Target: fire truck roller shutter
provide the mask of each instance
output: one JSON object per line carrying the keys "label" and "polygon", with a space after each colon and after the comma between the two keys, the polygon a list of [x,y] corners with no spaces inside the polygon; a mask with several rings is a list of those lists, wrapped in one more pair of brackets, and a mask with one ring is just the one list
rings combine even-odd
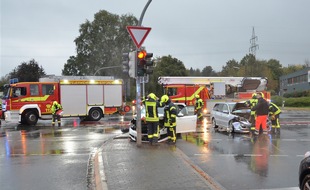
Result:
{"label": "fire truck roller shutter", "polygon": [[104,89],[104,85],[88,85],[87,88],[87,98],[88,114],[87,120],[94,121],[99,121],[104,115],[104,104],[103,99]]}

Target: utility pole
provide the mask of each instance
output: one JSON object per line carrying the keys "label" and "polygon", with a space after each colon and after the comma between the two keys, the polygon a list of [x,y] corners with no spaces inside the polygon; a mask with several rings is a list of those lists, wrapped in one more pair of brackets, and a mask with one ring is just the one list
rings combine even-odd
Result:
{"label": "utility pole", "polygon": [[[137,120],[136,124],[137,126],[137,136],[136,143],[137,141],[137,146],[141,146],[142,142],[141,131],[142,131],[141,122],[141,82],[143,78],[139,76],[137,76],[136,79],[136,102]],[[153,0],[148,0],[148,1],[143,10],[140,16],[139,23],[138,21],[138,26],[141,26],[142,24],[143,18],[146,11],[149,5],[152,1]],[[139,51],[138,47],[137,50],[138,51]]]}

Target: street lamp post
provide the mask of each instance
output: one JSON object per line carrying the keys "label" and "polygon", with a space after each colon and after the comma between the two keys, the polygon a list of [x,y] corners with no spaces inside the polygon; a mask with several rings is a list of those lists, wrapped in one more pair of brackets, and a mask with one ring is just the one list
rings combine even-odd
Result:
{"label": "street lamp post", "polygon": [[120,66],[111,66],[107,67],[102,67],[97,70],[96,71],[93,75],[94,76],[101,70],[113,68],[122,67]]}

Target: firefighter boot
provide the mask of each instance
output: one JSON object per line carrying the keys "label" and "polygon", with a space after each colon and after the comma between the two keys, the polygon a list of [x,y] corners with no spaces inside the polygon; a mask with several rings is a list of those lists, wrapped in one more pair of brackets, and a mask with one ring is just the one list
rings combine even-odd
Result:
{"label": "firefighter boot", "polygon": [[58,128],[61,128],[61,123],[59,121],[58,126]]}
{"label": "firefighter boot", "polygon": [[151,138],[149,138],[149,145],[152,145],[153,143],[153,139]]}
{"label": "firefighter boot", "polygon": [[158,139],[159,138],[155,137],[153,139],[152,145],[155,146],[159,146]]}

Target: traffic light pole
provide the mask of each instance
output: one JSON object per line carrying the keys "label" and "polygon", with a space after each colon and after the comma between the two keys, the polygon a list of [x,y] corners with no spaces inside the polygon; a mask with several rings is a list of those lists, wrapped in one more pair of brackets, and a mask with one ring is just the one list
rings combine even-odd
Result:
{"label": "traffic light pole", "polygon": [[[137,146],[141,146],[142,144],[142,137],[141,130],[142,132],[141,118],[141,81],[142,77],[138,76],[136,78],[136,101],[137,119],[136,126],[137,124],[137,136],[136,143],[137,141]],[[148,0],[148,1],[143,10],[140,16],[139,23],[138,21],[138,26],[141,26],[143,19],[145,13],[149,5],[152,1],[153,0]],[[138,49],[137,50],[138,52]]]}

